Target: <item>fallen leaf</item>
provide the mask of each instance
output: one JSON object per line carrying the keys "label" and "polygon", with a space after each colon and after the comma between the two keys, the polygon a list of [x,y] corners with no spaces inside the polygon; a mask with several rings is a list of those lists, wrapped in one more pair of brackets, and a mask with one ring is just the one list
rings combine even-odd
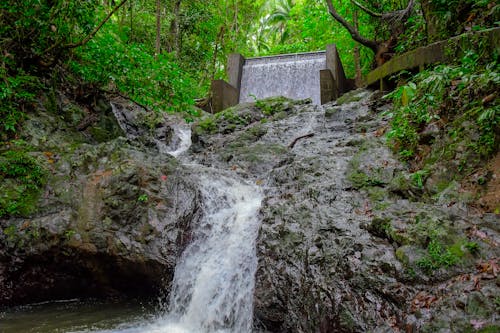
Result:
{"label": "fallen leaf", "polygon": [[492,276],[497,277],[499,272],[500,272],[500,267],[498,263],[498,259],[494,258],[477,264],[476,267],[480,273],[484,273],[494,275]]}
{"label": "fallen leaf", "polygon": [[485,105],[491,102],[495,99],[496,95],[497,94],[493,93],[489,95],[488,95],[482,99],[482,104]]}
{"label": "fallen leaf", "polygon": [[411,311],[414,312],[419,308],[430,308],[431,305],[439,299],[435,296],[424,291],[420,291],[415,297],[412,302],[411,305]]}
{"label": "fallen leaf", "polygon": [[19,229],[21,231],[26,229],[30,226],[31,222],[32,221],[26,221],[26,223],[25,221]]}
{"label": "fallen leaf", "polygon": [[487,324],[487,321],[481,320],[472,319],[471,318],[470,323],[474,329],[478,330],[484,327],[485,324]]}
{"label": "fallen leaf", "polygon": [[480,276],[476,275],[473,278],[473,283],[474,281],[473,285],[474,289],[473,290],[479,291],[481,289],[480,282]]}

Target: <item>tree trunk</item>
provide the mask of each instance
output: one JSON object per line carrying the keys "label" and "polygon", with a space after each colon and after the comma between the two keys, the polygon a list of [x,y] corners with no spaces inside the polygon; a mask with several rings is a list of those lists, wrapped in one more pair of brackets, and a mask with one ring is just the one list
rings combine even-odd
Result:
{"label": "tree trunk", "polygon": [[[356,45],[353,51],[355,68],[355,83],[357,87],[361,86],[362,82],[361,65],[360,54],[360,50],[359,45]],[[357,31],[358,30],[359,32],[358,17],[358,10],[354,8],[353,15],[353,23]]]}
{"label": "tree trunk", "polygon": [[156,33],[155,54],[155,58],[159,58],[158,57],[161,51],[161,0],[156,0]]}
{"label": "tree trunk", "polygon": [[178,55],[180,55],[181,44],[180,31],[180,18],[181,0],[175,0],[173,4],[173,18],[170,25],[169,43],[168,48],[169,52],[174,52]]}
{"label": "tree trunk", "polygon": [[438,40],[441,33],[441,29],[439,19],[435,13],[435,9],[433,4],[431,0],[421,0],[421,6],[424,18],[426,22],[426,29],[427,37],[429,42],[433,42]]}

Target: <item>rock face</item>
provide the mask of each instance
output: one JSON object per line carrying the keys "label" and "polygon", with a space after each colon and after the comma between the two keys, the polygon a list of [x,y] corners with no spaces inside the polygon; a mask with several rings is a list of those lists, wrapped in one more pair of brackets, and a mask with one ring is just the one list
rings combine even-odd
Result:
{"label": "rock face", "polygon": [[[418,174],[413,174],[391,154],[382,135],[388,124],[382,113],[389,107],[377,104],[376,96],[366,91],[356,91],[324,109],[311,105],[284,100],[274,100],[234,108],[219,116],[213,125],[203,119],[194,131],[194,149],[200,162],[232,170],[261,184],[266,190],[261,214],[263,220],[257,246],[259,266],[256,278],[255,303],[255,324],[264,332],[323,332],[462,331],[476,327],[495,329],[498,297],[497,272],[499,251],[498,216],[473,214],[456,195],[449,195],[450,187],[434,199],[424,200]],[[228,120],[243,119],[246,115],[253,120],[238,122]]]}
{"label": "rock face", "polygon": [[[232,172],[263,187],[265,197],[261,210],[262,225],[256,245],[259,263],[255,281],[254,312],[256,330],[260,332],[427,332],[498,331],[499,261],[499,216],[491,214],[481,215],[466,205],[466,195],[458,183],[436,186],[431,197],[424,190],[422,173],[413,173],[392,154],[383,135],[388,126],[385,113],[390,107],[380,102],[375,93],[359,90],[344,96],[337,102],[321,107],[309,103],[278,98],[241,105],[215,115],[206,115],[193,126],[191,158],[199,163]],[[80,293],[101,295],[156,292],[170,282],[176,259],[191,237],[190,230],[201,214],[199,186],[176,160],[158,152],[157,146],[168,146],[172,131],[164,122],[116,104],[113,115],[108,107],[101,111],[103,117],[75,130],[85,119],[85,115],[65,125],[46,113],[35,115],[28,122],[25,140],[39,149],[32,154],[45,161],[49,177],[35,214],[27,218],[0,219],[0,305],[76,296]]]}
{"label": "rock face", "polygon": [[[0,252],[0,305],[4,305],[81,296],[112,296],[124,294],[156,294],[169,283],[178,257],[190,238],[190,224],[198,218],[199,201],[197,188],[172,156],[161,154],[151,145],[124,138],[123,133],[108,105],[102,103],[104,107],[96,111],[87,125],[78,127],[86,122],[84,111],[75,122],[61,122],[56,114],[43,111],[30,115],[23,138],[34,147],[30,153],[41,161],[47,172],[47,182],[34,214],[26,218],[0,219]],[[71,109],[74,117],[78,116],[78,107],[61,98],[59,110]],[[144,133],[148,131],[145,122],[129,123],[142,132],[141,139],[152,141]],[[139,118],[145,111],[135,110],[135,117]],[[130,113],[131,106],[121,106],[122,111],[128,108]],[[159,136],[158,140],[168,140],[167,136]],[[159,132],[169,132],[168,128]]]}

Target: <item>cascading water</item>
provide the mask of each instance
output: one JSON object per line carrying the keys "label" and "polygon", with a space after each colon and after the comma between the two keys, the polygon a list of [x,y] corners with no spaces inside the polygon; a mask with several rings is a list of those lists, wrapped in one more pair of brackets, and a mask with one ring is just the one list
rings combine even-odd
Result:
{"label": "cascading water", "polygon": [[177,157],[183,153],[188,150],[191,145],[191,131],[189,125],[179,125],[174,127],[174,137],[172,141],[174,150],[169,149],[165,151],[159,147],[162,153],[166,153],[172,156]]}
{"label": "cascading water", "polygon": [[253,102],[255,98],[259,99],[276,96],[283,96],[295,99],[311,98],[314,104],[321,104],[320,99],[320,77],[319,71],[326,68],[326,57],[325,52],[316,52],[312,53],[307,53],[246,59],[243,67],[241,83],[240,102]]}
{"label": "cascading water", "polygon": [[[186,332],[250,332],[252,327],[253,313],[253,299],[254,277],[257,265],[255,246],[259,225],[258,212],[261,204],[262,196],[257,186],[245,183],[234,175],[199,165],[187,165],[199,179],[203,200],[203,216],[193,232],[193,241],[186,249],[176,267],[172,288],[165,332],[174,326]],[[191,133],[189,129],[178,127],[173,130],[180,139],[180,143],[175,151],[169,153],[174,156],[178,156],[188,149],[191,143]]]}
{"label": "cascading water", "polygon": [[[257,266],[255,245],[260,223],[258,215],[263,195],[257,186],[246,182],[231,173],[195,164],[184,164],[199,181],[203,198],[203,216],[193,230],[193,240],[185,250],[176,266],[169,303],[168,312],[148,324],[138,324],[131,327],[100,331],[109,333],[243,333],[252,331],[254,278]],[[189,148],[191,141],[191,133],[188,127],[176,127],[173,132],[179,137],[175,150],[168,152],[171,156],[179,156]]]}
{"label": "cascading water", "polygon": [[200,175],[204,200],[204,216],[200,222],[194,235],[194,241],[188,246],[176,268],[170,300],[170,316],[175,319],[190,332],[251,332],[253,314],[252,309],[254,278],[257,262],[255,251],[255,241],[258,232],[259,222],[257,214],[261,203],[261,195],[257,188],[216,171],[204,168],[204,173]]}

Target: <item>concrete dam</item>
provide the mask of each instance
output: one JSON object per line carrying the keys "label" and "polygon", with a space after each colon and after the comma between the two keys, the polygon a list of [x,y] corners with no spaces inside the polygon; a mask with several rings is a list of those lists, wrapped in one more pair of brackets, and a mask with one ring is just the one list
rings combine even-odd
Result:
{"label": "concrete dam", "polygon": [[352,80],[347,80],[335,45],[327,45],[325,51],[270,56],[245,59],[241,54],[231,54],[228,59],[227,69],[229,82],[221,80],[213,80],[211,87],[211,102],[207,111],[212,112],[217,112],[240,103],[249,102],[269,97],[282,96],[294,99],[301,99],[310,98],[314,103],[319,105],[334,100],[353,87]]}

